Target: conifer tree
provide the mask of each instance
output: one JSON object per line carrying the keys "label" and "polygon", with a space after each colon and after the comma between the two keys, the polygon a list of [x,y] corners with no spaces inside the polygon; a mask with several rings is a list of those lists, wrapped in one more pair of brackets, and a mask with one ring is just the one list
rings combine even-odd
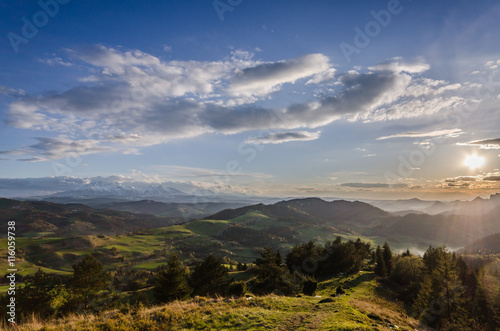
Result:
{"label": "conifer tree", "polygon": [[460,280],[457,274],[456,265],[452,258],[451,254],[443,248],[437,248],[430,247],[424,255],[424,262],[427,262],[427,271],[422,281],[418,295],[413,305],[414,317],[422,318],[427,324],[437,327],[443,327],[445,324],[447,328],[458,329],[462,328],[467,318],[467,313],[465,307],[464,289]]}
{"label": "conifer tree", "polygon": [[496,313],[494,305],[494,300],[488,294],[484,286],[484,269],[477,270],[476,285],[476,289],[472,306],[474,310],[474,315],[480,323],[484,325],[485,329],[489,328],[493,330],[495,326]]}
{"label": "conifer tree", "polygon": [[94,291],[103,289],[106,287],[108,279],[103,273],[103,265],[98,261],[91,254],[83,258],[81,262],[77,264],[72,266],[74,272],[73,277],[70,283],[73,288],[84,291]]}
{"label": "conifer tree", "polygon": [[392,252],[390,247],[388,243],[386,241],[383,246],[383,253],[382,251],[384,263],[387,275],[390,275],[392,271]]}
{"label": "conifer tree", "polygon": [[227,291],[228,281],[227,277],[228,271],[226,267],[222,265],[221,261],[212,254],[210,254],[202,263],[196,266],[190,278],[190,284],[193,289],[193,294],[203,296],[210,295],[212,296],[217,295],[222,295]]}
{"label": "conifer tree", "polygon": [[154,290],[155,297],[160,301],[165,302],[172,301],[178,299],[183,299],[190,295],[192,290],[188,284],[186,269],[179,260],[176,254],[172,254],[169,259],[166,266],[161,267],[156,280],[156,284]]}
{"label": "conifer tree", "polygon": [[271,248],[264,248],[259,251],[260,257],[255,260],[253,270],[256,275],[256,279],[252,282],[252,291],[257,294],[265,294],[275,292],[287,294],[291,294],[294,290],[294,278],[288,271],[285,264],[283,262],[281,254],[279,250],[275,253]]}
{"label": "conifer tree", "polygon": [[376,252],[375,255],[376,261],[375,270],[374,270],[376,275],[383,277],[386,275],[386,270],[385,263],[384,259],[383,252],[380,246],[377,246]]}

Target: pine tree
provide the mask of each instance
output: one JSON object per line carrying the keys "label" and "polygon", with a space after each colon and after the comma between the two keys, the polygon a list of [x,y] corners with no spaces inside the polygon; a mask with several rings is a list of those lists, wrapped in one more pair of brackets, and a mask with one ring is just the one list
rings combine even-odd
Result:
{"label": "pine tree", "polygon": [[467,318],[467,313],[465,309],[464,289],[460,280],[457,274],[456,263],[452,259],[451,254],[444,249],[436,249],[431,246],[424,255],[424,260],[432,269],[427,266],[427,271],[420,285],[420,289],[417,297],[413,305],[414,317],[422,318],[427,324],[437,327],[444,327],[454,329],[462,329]]}
{"label": "pine tree", "polygon": [[193,294],[202,296],[211,295],[211,296],[218,295],[222,295],[226,292],[228,284],[228,278],[227,280],[228,271],[226,267],[222,265],[221,261],[212,254],[210,254],[202,263],[196,266],[190,278],[190,284],[193,289]]}
{"label": "pine tree", "polygon": [[375,252],[376,263],[375,270],[374,270],[376,275],[383,277],[386,275],[386,268],[384,259],[383,252],[380,246],[377,246],[376,253]]}
{"label": "pine tree", "polygon": [[400,255],[403,257],[411,257],[412,255],[410,251],[409,250],[408,248],[407,250]]}
{"label": "pine tree", "polygon": [[494,300],[489,296],[484,287],[483,278],[484,280],[484,269],[482,269],[477,271],[477,277],[476,290],[473,303],[474,315],[477,319],[480,322],[484,325],[489,327],[491,330],[495,329],[495,325],[496,313],[494,305]]}
{"label": "pine tree", "polygon": [[186,269],[179,260],[176,254],[172,254],[169,259],[166,266],[161,267],[156,280],[156,284],[154,290],[155,297],[160,301],[165,302],[172,301],[178,299],[183,299],[189,296],[192,290],[188,284]]}
{"label": "pine tree", "polygon": [[422,318],[429,308],[429,305],[432,299],[433,292],[432,289],[432,278],[430,274],[426,274],[422,280],[420,284],[420,289],[419,289],[417,297],[414,302],[412,308],[412,312],[411,317],[418,319]]}
{"label": "pine tree", "polygon": [[448,323],[452,323],[456,325],[461,325],[463,320],[466,315],[465,307],[464,289],[456,271],[456,260],[455,261],[449,256],[443,260],[443,269],[440,280],[438,280],[441,285],[441,291],[440,295],[443,299],[446,309],[443,315],[445,319]]}
{"label": "pine tree", "polygon": [[280,251],[275,252],[269,248],[264,248],[259,251],[260,257],[256,259],[254,263],[255,265],[252,270],[256,274],[256,278],[252,283],[252,291],[257,294],[265,294],[274,292],[286,294],[292,294],[294,291],[295,283],[295,277],[289,273],[282,259]]}
{"label": "pine tree", "polygon": [[85,292],[90,291],[94,291],[103,289],[106,287],[108,279],[103,273],[103,265],[98,261],[91,254],[83,258],[81,262],[77,264],[72,266],[74,272],[73,277],[70,282],[71,286],[76,289],[81,290]]}
{"label": "pine tree", "polygon": [[390,247],[388,243],[386,241],[383,246],[383,253],[382,251],[385,267],[387,276],[388,275],[390,275],[392,271],[392,252]]}

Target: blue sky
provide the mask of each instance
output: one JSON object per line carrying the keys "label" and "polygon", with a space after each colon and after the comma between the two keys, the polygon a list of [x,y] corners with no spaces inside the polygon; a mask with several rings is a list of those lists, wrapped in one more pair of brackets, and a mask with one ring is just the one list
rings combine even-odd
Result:
{"label": "blue sky", "polygon": [[101,176],[126,183],[136,181],[160,182],[180,188],[208,188],[219,192],[274,196],[305,196],[383,198],[415,197],[452,199],[494,193],[500,189],[498,116],[500,49],[499,5],[494,1],[251,1],[247,0],[193,1],[92,1],[44,0],[0,3],[0,194],[10,195],[6,180],[53,177],[89,179]]}

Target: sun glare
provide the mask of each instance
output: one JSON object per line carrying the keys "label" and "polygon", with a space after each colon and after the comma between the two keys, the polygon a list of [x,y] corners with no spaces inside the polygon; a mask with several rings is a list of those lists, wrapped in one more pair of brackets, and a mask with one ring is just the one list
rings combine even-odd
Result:
{"label": "sun glare", "polygon": [[482,167],[485,163],[485,158],[483,157],[481,157],[475,154],[474,154],[466,157],[464,164],[470,168],[472,170]]}

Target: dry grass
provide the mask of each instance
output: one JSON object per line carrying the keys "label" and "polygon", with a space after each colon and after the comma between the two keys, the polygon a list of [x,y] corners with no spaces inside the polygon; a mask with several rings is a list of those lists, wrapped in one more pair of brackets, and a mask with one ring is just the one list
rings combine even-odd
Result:
{"label": "dry grass", "polygon": [[[406,315],[401,304],[376,293],[376,280],[365,276],[364,278],[355,278],[351,281],[357,285],[349,290],[347,295],[337,298],[327,304],[318,302],[328,296],[326,288],[321,298],[305,296],[299,297],[265,296],[261,297],[230,299],[197,297],[188,301],[177,301],[163,305],[150,307],[137,306],[125,307],[97,314],[81,315],[73,315],[44,322],[33,318],[19,326],[11,329],[20,331],[29,330],[223,330],[373,330],[407,330],[424,329],[418,322]],[[381,319],[373,319],[374,315]]]}

